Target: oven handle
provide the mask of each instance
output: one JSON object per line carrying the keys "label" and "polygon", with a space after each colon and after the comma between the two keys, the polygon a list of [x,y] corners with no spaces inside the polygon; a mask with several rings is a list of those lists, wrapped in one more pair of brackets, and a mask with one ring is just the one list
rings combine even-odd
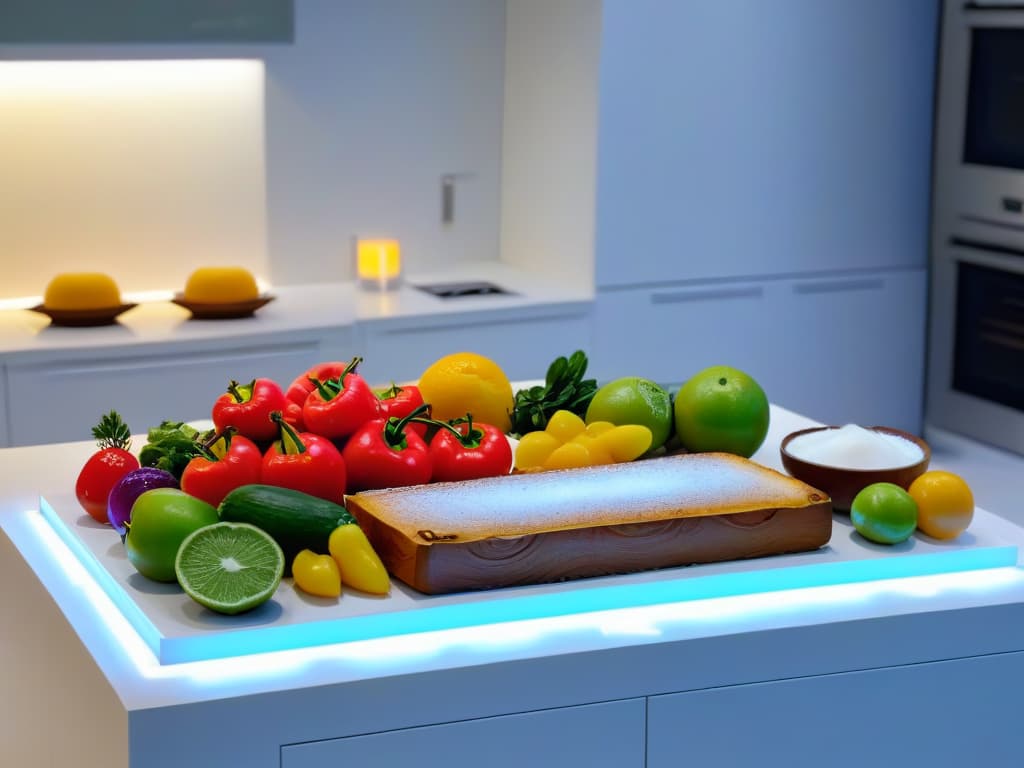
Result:
{"label": "oven handle", "polygon": [[1024,3],[1012,3],[996,4],[973,2],[965,2],[963,5],[963,12],[976,13],[1009,12],[1024,10]]}
{"label": "oven handle", "polygon": [[981,252],[1004,255],[1008,255],[1020,258],[1024,258],[1024,249],[1006,245],[990,243],[986,242],[958,236],[953,236],[948,239],[951,246],[966,248]]}

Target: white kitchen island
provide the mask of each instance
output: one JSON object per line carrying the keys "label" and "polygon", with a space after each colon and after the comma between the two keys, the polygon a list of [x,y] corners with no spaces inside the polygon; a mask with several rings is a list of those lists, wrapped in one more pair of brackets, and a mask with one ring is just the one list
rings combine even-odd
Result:
{"label": "white kitchen island", "polygon": [[[4,684],[0,763],[7,765],[255,766],[390,765],[411,759],[428,766],[514,766],[839,765],[1015,765],[1021,761],[1016,734],[1015,684],[1024,672],[1024,575],[1016,565],[1024,530],[979,509],[966,537],[932,560],[909,560],[915,553],[934,552],[935,543],[916,538],[903,550],[883,551],[878,570],[805,584],[772,580],[790,556],[735,566],[734,572],[766,573],[765,581],[739,593],[650,601],[642,588],[702,578],[705,565],[638,577],[618,577],[565,583],[551,589],[564,600],[564,612],[492,620],[484,600],[481,619],[460,626],[165,665],[39,513],[39,493],[66,493],[93,446],[86,442],[2,450],[0,562],[4,615],[0,655]],[[779,469],[777,446],[783,435],[810,422],[774,406],[771,433],[754,460]],[[577,599],[597,585],[626,588],[619,603],[585,605]],[[837,518],[832,540],[857,536]]]}

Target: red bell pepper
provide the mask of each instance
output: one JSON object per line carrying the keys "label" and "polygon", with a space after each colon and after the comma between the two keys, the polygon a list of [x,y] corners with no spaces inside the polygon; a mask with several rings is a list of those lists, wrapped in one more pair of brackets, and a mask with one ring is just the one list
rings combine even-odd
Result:
{"label": "red bell pepper", "polygon": [[466,418],[448,422],[434,421],[439,427],[429,445],[433,468],[432,481],[457,481],[510,474],[513,462],[513,455],[510,443],[504,433],[494,425],[473,422],[470,414]]}
{"label": "red bell pepper", "polygon": [[429,406],[424,405],[405,418],[392,417],[368,421],[350,437],[342,452],[348,473],[349,492],[422,484],[430,481],[432,473],[431,456],[427,445],[419,435],[407,428],[409,421],[425,412]]}
{"label": "red bell pepper", "polygon": [[230,427],[200,446],[200,454],[191,459],[183,471],[180,483],[183,491],[216,507],[229,492],[240,486],[261,482],[262,455],[255,443],[241,434],[237,434],[234,427]]}
{"label": "red bell pepper", "polygon": [[[424,399],[418,386],[409,384],[399,386],[393,383],[390,388],[377,393],[380,403],[380,414],[383,418],[394,417],[401,418],[407,416],[424,404]],[[407,428],[413,430],[421,437],[425,438],[429,424],[414,420],[408,424]]]}
{"label": "red bell pepper", "polygon": [[340,361],[329,361],[320,363],[311,367],[293,380],[285,392],[286,403],[283,412],[286,421],[298,430],[302,432],[305,428],[302,412],[304,404],[310,392],[316,389],[312,379],[324,381],[340,377],[345,371],[349,363]]}
{"label": "red bell pepper", "polygon": [[271,417],[279,431],[279,439],[272,444],[263,457],[260,483],[301,491],[339,504],[343,503],[347,485],[347,475],[346,464],[337,448],[325,437],[309,432],[299,432],[286,422],[282,413],[277,411]]}
{"label": "red bell pepper", "polygon": [[315,377],[310,378],[315,388],[308,396],[303,407],[303,420],[307,430],[333,440],[340,440],[348,437],[368,421],[379,418],[380,402],[368,383],[355,370],[362,359],[356,356],[339,376],[323,381]]}
{"label": "red bell pepper", "polygon": [[227,391],[216,400],[212,410],[212,419],[218,432],[222,432],[229,427],[234,427],[238,433],[256,442],[274,440],[279,430],[270,417],[274,411],[281,411],[285,405],[284,393],[276,382],[265,378],[258,378],[247,384],[243,385],[233,380],[229,384]]}

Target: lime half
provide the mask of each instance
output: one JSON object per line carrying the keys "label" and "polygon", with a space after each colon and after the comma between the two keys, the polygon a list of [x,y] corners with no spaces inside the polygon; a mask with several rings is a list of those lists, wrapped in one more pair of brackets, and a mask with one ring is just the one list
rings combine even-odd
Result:
{"label": "lime half", "polygon": [[236,614],[255,608],[269,599],[277,589],[284,571],[285,557],[280,547],[269,534],[251,524],[220,522],[197,529],[183,540],[175,560],[175,572],[179,583],[187,594],[197,602],[213,611],[225,614]]}

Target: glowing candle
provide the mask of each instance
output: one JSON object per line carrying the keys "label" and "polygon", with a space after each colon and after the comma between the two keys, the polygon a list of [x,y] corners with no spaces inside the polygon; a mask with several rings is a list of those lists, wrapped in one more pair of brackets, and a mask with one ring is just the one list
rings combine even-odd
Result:
{"label": "glowing candle", "polygon": [[397,240],[369,240],[359,239],[357,243],[357,271],[360,282],[365,286],[384,288],[391,287],[398,283],[401,273],[401,259],[400,246]]}

